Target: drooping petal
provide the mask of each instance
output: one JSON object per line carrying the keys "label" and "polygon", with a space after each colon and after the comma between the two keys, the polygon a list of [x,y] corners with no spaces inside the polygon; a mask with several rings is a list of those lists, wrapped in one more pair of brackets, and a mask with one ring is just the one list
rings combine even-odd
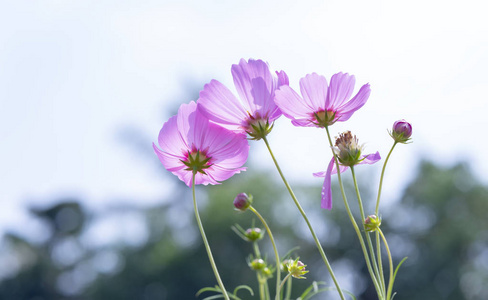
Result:
{"label": "drooping petal", "polygon": [[226,128],[232,128],[233,131],[242,132],[240,128],[243,122],[248,116],[240,101],[234,96],[230,90],[221,83],[216,80],[212,80],[210,83],[205,85],[203,90],[200,93],[199,99],[197,100],[199,108],[204,115],[211,120],[217,123],[228,125]]}
{"label": "drooping petal", "polygon": [[283,85],[289,85],[289,79],[287,74],[282,70],[283,71],[276,71],[275,73],[277,74],[278,80],[278,84],[277,88],[281,87]]}
{"label": "drooping petal", "polygon": [[326,109],[325,104],[326,104],[327,94],[328,87],[326,77],[314,73],[310,74],[307,74],[304,78],[300,79],[300,88],[303,99],[312,109],[311,113]]}
{"label": "drooping petal", "polygon": [[373,154],[364,155],[360,156],[365,159],[358,164],[373,164],[381,160],[381,157],[378,151],[377,152]]}
{"label": "drooping petal", "polygon": [[339,115],[338,121],[346,121],[352,116],[354,112],[361,108],[367,101],[370,95],[371,91],[370,86],[369,84],[364,84],[361,88],[357,94],[349,101],[338,108]]}
{"label": "drooping petal", "polygon": [[[312,114],[314,109],[310,104],[305,102],[293,89],[288,86],[281,86],[275,93],[275,102],[285,116],[293,120],[297,121],[298,126],[316,126],[311,123]],[[311,125],[304,125],[309,124]]]}
{"label": "drooping petal", "polygon": [[[331,179],[331,175],[337,173],[337,168],[335,164],[335,160],[333,156],[325,172],[319,172],[313,173],[313,177],[324,177],[324,183],[322,188],[321,197],[321,207],[325,209],[332,209],[332,202]],[[339,165],[340,172],[342,173],[349,168],[346,166]]]}
{"label": "drooping petal", "polygon": [[328,209],[330,210],[332,207],[332,202],[331,181],[331,174],[334,164],[334,158],[332,158],[327,168],[321,194],[321,208]]}
{"label": "drooping petal", "polygon": [[235,86],[239,95],[243,101],[244,108],[250,112],[254,112],[267,104],[265,98],[254,98],[252,90],[256,88],[253,83],[253,79],[260,78],[270,92],[274,87],[273,84],[273,79],[268,66],[264,61],[249,59],[248,61],[241,59],[238,65],[232,65],[231,71],[234,81]]}
{"label": "drooping petal", "polygon": [[350,98],[354,89],[355,81],[355,77],[346,73],[339,72],[341,73],[334,74],[331,79],[326,103],[327,108],[337,109],[339,107],[346,101]]}

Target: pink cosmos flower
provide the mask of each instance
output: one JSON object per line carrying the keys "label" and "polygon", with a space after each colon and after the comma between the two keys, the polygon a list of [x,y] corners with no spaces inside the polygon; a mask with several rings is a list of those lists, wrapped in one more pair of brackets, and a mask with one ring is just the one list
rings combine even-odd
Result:
{"label": "pink cosmos flower", "polygon": [[[332,207],[331,179],[331,175],[337,173],[337,166],[336,168],[334,157],[330,161],[327,170],[324,172],[319,172],[312,174],[316,177],[325,177],[325,178],[321,194],[321,207],[325,209],[331,209]],[[373,164],[381,159],[379,152],[374,153],[376,154],[360,155],[360,161],[356,164]],[[348,168],[348,166],[340,165],[339,164],[339,168],[341,173],[345,172]]]}
{"label": "pink cosmos flower", "polygon": [[345,121],[349,119],[355,111],[362,107],[368,99],[371,91],[369,84],[363,85],[355,96],[351,99],[355,83],[355,77],[346,73],[337,73],[332,76],[329,87],[325,77],[314,73],[307,75],[300,80],[300,88],[302,97],[296,93],[293,89],[288,86],[282,86],[276,91],[275,102],[286,117],[290,118],[295,126],[322,127],[331,125],[338,121]]}
{"label": "pink cosmos flower", "polygon": [[205,85],[197,102],[203,114],[207,116],[211,121],[235,132],[247,134],[256,139],[264,137],[271,129],[273,121],[281,116],[281,112],[274,101],[275,91],[279,86],[288,85],[288,77],[284,71],[277,72],[275,77],[269,70],[268,64],[261,60],[247,60],[241,59],[239,64],[232,66],[231,70],[235,86],[240,97],[239,99],[226,87],[217,80],[213,80],[209,83]]}
{"label": "pink cosmos flower", "polygon": [[246,169],[243,165],[247,160],[249,148],[248,142],[245,135],[235,133],[210,122],[197,108],[197,104],[193,101],[188,104],[181,105],[176,116],[171,117],[163,126],[158,137],[159,149],[153,142],[153,147],[159,159],[166,169],[174,174],[188,186],[191,187],[193,170],[196,170],[195,184],[217,184]]}

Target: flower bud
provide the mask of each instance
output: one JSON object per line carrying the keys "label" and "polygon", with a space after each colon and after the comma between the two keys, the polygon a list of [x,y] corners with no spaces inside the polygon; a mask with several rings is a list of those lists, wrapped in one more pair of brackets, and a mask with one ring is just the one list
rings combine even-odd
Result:
{"label": "flower bud", "polygon": [[249,196],[245,193],[239,193],[235,198],[233,202],[234,205],[237,210],[244,211],[252,204],[253,199],[252,195],[249,195]]}
{"label": "flower bud", "polygon": [[306,278],[301,275],[303,275],[309,272],[310,271],[305,270],[306,265],[304,265],[300,260],[299,262],[298,257],[296,260],[288,262],[287,267],[289,274],[294,277],[298,279],[304,279]]}
{"label": "flower bud", "polygon": [[273,277],[273,270],[267,266],[263,268],[261,272],[262,272],[262,273],[265,277],[269,278]]}
{"label": "flower bud", "polygon": [[256,241],[262,238],[264,234],[264,232],[259,228],[250,228],[246,230],[244,236],[250,241]]}
{"label": "flower bud", "polygon": [[249,265],[250,265],[251,269],[256,270],[261,270],[265,268],[266,266],[266,264],[264,260],[260,258],[255,258],[257,259],[252,260]]}
{"label": "flower bud", "polygon": [[381,218],[380,218],[375,215],[370,215],[365,219],[364,223],[366,231],[371,232],[375,231],[380,227],[381,223]]}
{"label": "flower bud", "polygon": [[402,119],[395,122],[394,122],[392,130],[389,135],[397,142],[402,143],[406,143],[409,141],[412,134],[412,128],[411,124]]}

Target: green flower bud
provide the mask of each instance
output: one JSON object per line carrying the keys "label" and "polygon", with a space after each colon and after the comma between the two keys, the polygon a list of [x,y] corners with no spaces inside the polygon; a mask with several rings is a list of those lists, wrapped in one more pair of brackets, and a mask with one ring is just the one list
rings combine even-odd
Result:
{"label": "green flower bud", "polygon": [[287,267],[289,274],[295,278],[300,279],[306,279],[303,275],[309,272],[310,271],[305,270],[306,265],[304,265],[300,260],[299,262],[298,257],[296,260],[289,262],[288,261]]}
{"label": "green flower bud", "polygon": [[256,270],[263,270],[266,266],[266,264],[264,260],[260,258],[256,258],[250,262],[250,265],[251,269]]}
{"label": "green flower bud", "polygon": [[264,236],[264,231],[263,231],[259,228],[250,228],[245,231],[245,237],[250,241],[256,241],[260,239]]}
{"label": "green flower bud", "polygon": [[380,227],[381,223],[381,218],[380,218],[375,215],[370,215],[365,219],[364,223],[366,230],[366,231],[371,232],[375,231]]}

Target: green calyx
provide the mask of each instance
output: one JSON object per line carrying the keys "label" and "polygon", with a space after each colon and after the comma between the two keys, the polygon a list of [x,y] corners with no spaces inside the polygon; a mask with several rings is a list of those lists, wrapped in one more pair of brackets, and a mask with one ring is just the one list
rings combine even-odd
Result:
{"label": "green calyx", "polygon": [[328,111],[322,111],[314,112],[314,117],[317,121],[312,123],[320,127],[324,127],[329,126],[335,123],[336,121],[336,112],[331,110],[326,110]]}
{"label": "green calyx", "polygon": [[191,151],[193,152],[188,151],[187,161],[182,160],[180,161],[188,167],[184,170],[198,172],[206,175],[205,171],[203,171],[211,166],[212,165],[208,164],[208,163],[211,158],[212,157],[205,157],[207,156],[199,151],[201,150],[197,150],[195,151]]}
{"label": "green calyx", "polygon": [[247,134],[251,137],[251,140],[259,140],[267,136],[271,131],[273,127],[273,124],[270,125],[268,120],[260,119],[252,119],[249,123],[248,129],[246,130]]}

